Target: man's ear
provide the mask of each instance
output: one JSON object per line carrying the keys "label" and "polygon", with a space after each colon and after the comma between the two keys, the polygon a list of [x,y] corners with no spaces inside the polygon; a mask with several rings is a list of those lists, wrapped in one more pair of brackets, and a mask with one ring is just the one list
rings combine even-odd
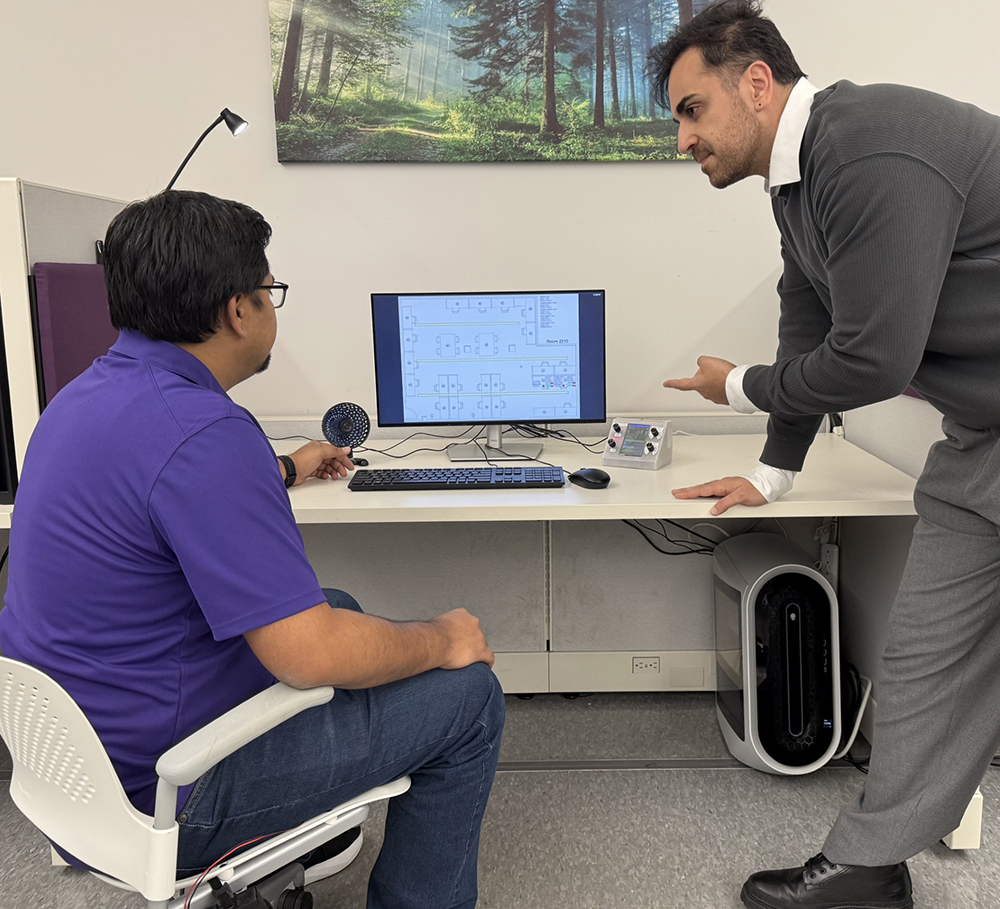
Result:
{"label": "man's ear", "polygon": [[744,73],[743,79],[749,94],[749,100],[752,108],[757,111],[765,109],[771,102],[773,96],[774,86],[773,75],[769,66],[762,61],[756,61],[750,65]]}
{"label": "man's ear", "polygon": [[246,329],[244,318],[246,307],[253,304],[245,294],[237,294],[228,300],[220,319],[221,326],[241,337],[245,335]]}

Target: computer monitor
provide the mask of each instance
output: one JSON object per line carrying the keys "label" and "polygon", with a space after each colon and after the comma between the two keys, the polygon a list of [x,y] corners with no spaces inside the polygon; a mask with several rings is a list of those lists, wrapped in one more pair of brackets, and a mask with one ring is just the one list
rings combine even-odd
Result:
{"label": "computer monitor", "polygon": [[372,294],[376,390],[379,427],[417,427],[484,424],[487,428],[486,446],[473,443],[448,448],[451,460],[520,459],[539,457],[541,443],[501,443],[501,425],[515,423],[604,423],[606,414],[604,290],[576,291],[390,294]]}

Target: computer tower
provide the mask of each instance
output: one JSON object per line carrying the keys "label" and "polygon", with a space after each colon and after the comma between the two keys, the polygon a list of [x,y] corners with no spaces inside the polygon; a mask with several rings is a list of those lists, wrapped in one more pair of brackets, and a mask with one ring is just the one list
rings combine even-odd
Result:
{"label": "computer tower", "polygon": [[774,534],[753,533],[734,536],[716,547],[713,558],[715,597],[717,684],[717,716],[727,745],[734,757],[747,765],[766,772],[793,775],[809,773],[825,765],[836,752],[841,736],[840,667],[837,596],[830,585],[813,567],[809,555],[788,540]]}

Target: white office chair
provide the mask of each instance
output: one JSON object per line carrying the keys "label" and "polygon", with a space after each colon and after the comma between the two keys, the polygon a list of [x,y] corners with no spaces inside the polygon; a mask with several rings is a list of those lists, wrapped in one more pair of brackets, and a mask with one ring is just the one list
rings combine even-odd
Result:
{"label": "white office chair", "polygon": [[369,791],[297,827],[270,838],[213,868],[192,894],[188,892],[198,877],[176,880],[178,829],[175,819],[177,788],[191,783],[238,748],[305,709],[328,702],[335,692],[331,687],[297,690],[279,683],[243,703],[169,749],[155,765],[158,776],[154,818],[133,808],[94,729],[68,693],[45,673],[16,661],[0,656],[0,733],[12,756],[13,770],[10,791],[15,805],[49,839],[100,873],[95,876],[113,885],[141,893],[150,909],[204,909],[219,905],[219,896],[255,887],[257,901],[244,904],[263,909],[310,909],[313,897],[304,889],[303,866],[297,861],[308,852],[365,821],[371,803],[403,794],[411,785],[408,776]]}

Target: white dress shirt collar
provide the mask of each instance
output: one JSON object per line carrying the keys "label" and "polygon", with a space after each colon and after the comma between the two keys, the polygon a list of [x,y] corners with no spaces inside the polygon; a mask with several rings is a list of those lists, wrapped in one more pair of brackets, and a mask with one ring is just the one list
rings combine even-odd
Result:
{"label": "white dress shirt collar", "polygon": [[813,97],[820,90],[803,76],[792,89],[780,118],[771,155],[769,169],[769,178],[764,181],[764,189],[772,195],[782,186],[800,181],[799,156],[804,133],[811,113]]}

